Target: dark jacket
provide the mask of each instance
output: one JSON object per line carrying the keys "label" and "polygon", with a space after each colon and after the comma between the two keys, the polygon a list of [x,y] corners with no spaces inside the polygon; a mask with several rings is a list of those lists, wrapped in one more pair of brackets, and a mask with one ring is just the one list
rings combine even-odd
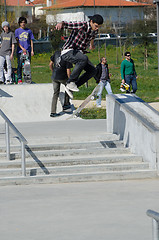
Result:
{"label": "dark jacket", "polygon": [[[95,76],[94,77],[96,81],[96,83],[99,83],[100,81],[101,76],[102,72],[102,65],[100,62],[96,67],[96,69],[97,71]],[[110,81],[109,75],[109,71],[108,64],[106,64],[107,72],[107,80]]]}

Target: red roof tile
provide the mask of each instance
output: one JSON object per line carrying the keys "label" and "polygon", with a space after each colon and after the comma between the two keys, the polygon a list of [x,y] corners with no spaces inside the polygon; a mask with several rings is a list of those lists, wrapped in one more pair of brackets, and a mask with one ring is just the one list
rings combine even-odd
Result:
{"label": "red roof tile", "polygon": [[50,7],[46,7],[45,9],[60,8],[80,7],[85,7],[94,6],[94,3],[97,8],[97,6],[104,7],[102,6],[111,7],[117,7],[122,6],[126,7],[137,6],[143,6],[148,4],[138,2],[134,2],[123,0],[56,0],[56,4],[54,4]]}
{"label": "red roof tile", "polygon": [[[19,6],[17,5],[22,6],[33,6],[35,4],[46,4],[46,0],[36,0],[32,3],[28,4],[25,3],[26,0],[6,0],[6,5],[9,6]],[[4,0],[1,0],[1,1],[4,6]]]}

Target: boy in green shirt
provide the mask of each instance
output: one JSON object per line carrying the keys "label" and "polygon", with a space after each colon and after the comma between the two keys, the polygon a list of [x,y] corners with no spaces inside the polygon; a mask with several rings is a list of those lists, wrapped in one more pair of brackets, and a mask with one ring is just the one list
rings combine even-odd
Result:
{"label": "boy in green shirt", "polygon": [[[137,81],[136,83],[137,75],[135,69],[134,62],[131,58],[131,56],[130,52],[125,52],[125,60],[122,61],[121,66],[121,76],[123,85],[125,83],[126,83],[130,86],[130,85],[132,86],[132,90],[131,93],[135,93],[137,90]],[[126,91],[126,93],[130,93],[130,88],[129,86],[129,90]]]}

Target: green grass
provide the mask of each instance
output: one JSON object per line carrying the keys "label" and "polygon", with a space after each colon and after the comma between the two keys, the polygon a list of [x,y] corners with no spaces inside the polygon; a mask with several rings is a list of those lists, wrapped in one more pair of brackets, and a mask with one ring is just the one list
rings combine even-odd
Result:
{"label": "green grass", "polygon": [[106,119],[106,109],[101,108],[97,108],[96,107],[92,108],[85,108],[81,111],[80,116],[81,118],[86,119]]}
{"label": "green grass", "polygon": [[[137,84],[138,82],[138,89],[136,93],[142,99],[147,102],[159,101],[159,79],[157,65],[158,60],[157,59],[157,44],[153,44],[149,47],[148,56],[148,69],[144,71],[144,56],[143,54],[144,50],[142,46],[137,46],[126,49],[130,51],[134,60],[138,77]],[[99,57],[105,56],[105,51],[110,71],[112,73],[111,82],[113,93],[121,93],[119,89],[121,80],[120,71],[120,67],[122,59],[122,55],[123,49],[114,47],[109,45],[105,50],[104,46],[98,50],[98,49],[93,50],[88,56],[91,62],[95,65],[99,63]],[[52,53],[36,54],[32,59],[31,67],[32,73],[32,78],[33,82],[38,83],[51,83],[51,72],[49,68],[49,64]],[[94,78],[88,81],[88,88],[84,85],[80,87],[80,91],[75,93],[74,94],[74,99],[85,99],[91,92],[96,85]],[[105,99],[106,91],[103,91],[102,98]],[[117,53],[118,55],[118,63],[117,60]]]}

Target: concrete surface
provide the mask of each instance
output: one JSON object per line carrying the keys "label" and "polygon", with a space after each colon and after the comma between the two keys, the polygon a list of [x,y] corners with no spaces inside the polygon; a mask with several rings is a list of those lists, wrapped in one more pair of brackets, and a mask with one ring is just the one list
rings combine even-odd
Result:
{"label": "concrete surface", "polygon": [[[52,97],[53,93],[53,87],[52,83],[47,83],[49,84],[32,84],[10,85],[1,85],[0,92],[0,107],[1,109],[8,117],[13,123],[18,122],[28,122],[49,121],[53,121],[54,119],[55,118],[50,118],[51,106]],[[61,89],[60,98],[57,103],[57,112],[61,112],[62,111],[62,107],[61,102],[63,105],[64,93],[64,89],[63,85],[61,85]],[[62,114],[58,120],[62,120],[67,118],[67,114]],[[0,118],[0,123],[2,123],[4,119]]]}
{"label": "concrete surface", "polygon": [[123,141],[126,146],[131,148],[132,153],[142,156],[144,161],[150,163],[150,168],[159,170],[159,152],[158,148],[159,144],[159,112],[146,103],[141,99],[135,95],[125,94],[117,94],[115,95],[107,95],[106,104],[107,102],[107,132],[113,133],[119,135],[121,140]]}
{"label": "concrete surface", "polygon": [[[110,134],[110,139],[112,139],[112,135],[113,134],[106,133],[106,121],[105,119],[83,120],[84,119],[67,120],[69,121],[64,120],[58,121],[56,118],[56,121],[42,122],[15,123],[16,128],[20,131],[21,134],[25,137],[28,142],[28,144],[54,143],[67,142],[72,142],[77,141],[75,142],[103,139],[105,139],[105,135],[107,134],[107,138]],[[4,124],[0,124],[0,143],[1,145],[5,145],[5,126]],[[14,137],[14,134],[11,130],[11,136]],[[19,141],[17,140],[17,141],[19,145]]]}
{"label": "concrete surface", "polygon": [[140,240],[152,240],[152,224],[151,219],[145,214],[148,209],[159,211],[159,189],[158,191],[159,180],[135,180],[133,181],[123,181],[84,183],[42,185],[24,186],[7,186],[1,187],[0,210],[1,218],[0,231],[2,240],[47,240],[51,239],[56,240]]}

